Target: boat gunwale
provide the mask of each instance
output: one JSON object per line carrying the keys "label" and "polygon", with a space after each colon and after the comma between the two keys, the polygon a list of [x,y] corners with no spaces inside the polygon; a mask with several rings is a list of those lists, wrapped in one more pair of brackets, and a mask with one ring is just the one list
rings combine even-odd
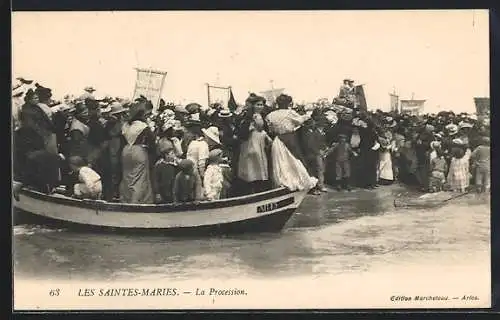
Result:
{"label": "boat gunwale", "polygon": [[85,199],[81,200],[67,197],[58,197],[33,190],[24,188],[21,190],[20,194],[39,200],[51,203],[92,210],[96,210],[116,212],[157,213],[187,211],[193,211],[217,209],[246,205],[266,200],[271,200],[282,196],[293,195],[299,191],[292,191],[285,187],[281,187],[270,190],[250,195],[236,197],[211,201],[205,201],[174,204],[175,203],[163,204],[140,204],[118,203],[108,202],[100,200],[93,200]]}

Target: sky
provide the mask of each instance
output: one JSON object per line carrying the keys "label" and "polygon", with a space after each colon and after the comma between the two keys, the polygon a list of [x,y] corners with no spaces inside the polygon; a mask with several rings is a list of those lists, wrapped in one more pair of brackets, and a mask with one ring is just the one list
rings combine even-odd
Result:
{"label": "sky", "polygon": [[236,100],[243,103],[249,92],[259,92],[273,87],[282,88],[298,102],[311,102],[324,97],[330,100],[337,94],[343,79],[349,77],[364,85],[368,107],[374,109],[389,110],[390,101],[389,94],[395,89],[401,99],[426,99],[425,111],[430,112],[447,110],[475,112],[473,96],[489,97],[489,24],[487,10],[451,10],[393,11],[283,11],[168,12],[164,11],[136,12],[12,12],[12,68],[13,78],[20,76],[38,81],[43,85],[52,88],[55,96],[60,98],[66,94],[81,94],[85,86],[93,85],[99,95],[132,97],[136,78],[136,67],[157,69],[168,72],[162,94],[166,101],[207,103],[206,83],[223,86],[231,86]]}

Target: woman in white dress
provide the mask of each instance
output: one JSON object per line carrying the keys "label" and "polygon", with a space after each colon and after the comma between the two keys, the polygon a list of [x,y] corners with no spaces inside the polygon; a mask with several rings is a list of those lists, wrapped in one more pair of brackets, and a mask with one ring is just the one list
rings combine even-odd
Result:
{"label": "woman in white dress", "polygon": [[268,124],[270,132],[274,137],[271,149],[272,173],[272,179],[274,187],[284,186],[293,191],[298,190],[307,190],[312,188],[316,185],[318,180],[315,177],[311,177],[299,157],[301,156],[300,147],[295,131],[309,118],[309,115],[301,115],[290,108],[293,104],[292,97],[281,94],[276,100],[279,109],[273,111],[267,115],[266,120]]}
{"label": "woman in white dress", "polygon": [[385,131],[379,138],[380,150],[379,154],[378,173],[378,184],[385,185],[392,184],[394,180],[394,176],[392,160],[392,152],[396,149],[395,142],[392,138],[392,135],[390,131]]}

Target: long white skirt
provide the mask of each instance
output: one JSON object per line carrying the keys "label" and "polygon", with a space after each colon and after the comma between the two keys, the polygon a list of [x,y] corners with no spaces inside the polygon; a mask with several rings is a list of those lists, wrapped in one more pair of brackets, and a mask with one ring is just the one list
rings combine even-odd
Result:
{"label": "long white skirt", "polygon": [[393,167],[392,163],[391,154],[389,151],[381,151],[379,157],[378,174],[378,178],[390,181],[394,180]]}
{"label": "long white skirt", "polygon": [[310,189],[314,187],[317,183],[317,178],[310,176],[302,162],[296,159],[281,140],[277,136],[273,141],[271,150],[272,166],[272,179],[274,187],[279,187],[283,186],[288,188],[292,191]]}

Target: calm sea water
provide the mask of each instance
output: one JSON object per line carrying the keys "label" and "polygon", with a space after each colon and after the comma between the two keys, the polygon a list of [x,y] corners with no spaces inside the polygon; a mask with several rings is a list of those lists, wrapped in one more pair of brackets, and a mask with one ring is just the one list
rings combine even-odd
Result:
{"label": "calm sea water", "polygon": [[156,280],[206,278],[269,278],[315,275],[333,275],[378,270],[395,270],[400,266],[431,264],[437,260],[459,264],[465,261],[489,266],[490,252],[490,213],[489,198],[470,195],[451,201],[445,206],[438,209],[412,209],[394,208],[393,198],[405,190],[398,186],[390,186],[371,191],[336,192],[332,190],[320,196],[308,196],[282,233],[253,235],[225,238],[181,239],[154,237],[74,233],[70,231],[50,229],[40,226],[22,225],[14,227],[13,252],[15,278],[21,279],[68,280],[72,279],[113,280]]}

